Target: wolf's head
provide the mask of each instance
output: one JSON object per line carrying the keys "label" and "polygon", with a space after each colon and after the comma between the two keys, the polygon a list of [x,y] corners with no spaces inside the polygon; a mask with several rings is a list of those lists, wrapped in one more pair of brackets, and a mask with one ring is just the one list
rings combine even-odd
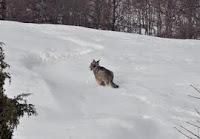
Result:
{"label": "wolf's head", "polygon": [[93,60],[90,65],[90,70],[92,70],[97,67],[99,66],[99,64],[100,60],[97,61]]}

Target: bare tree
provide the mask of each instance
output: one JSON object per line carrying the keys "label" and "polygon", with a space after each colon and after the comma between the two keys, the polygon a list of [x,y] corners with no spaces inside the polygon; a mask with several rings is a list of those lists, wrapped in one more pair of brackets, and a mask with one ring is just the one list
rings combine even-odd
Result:
{"label": "bare tree", "polygon": [[0,0],[0,20],[4,20],[6,17],[6,0]]}
{"label": "bare tree", "polygon": [[111,12],[111,30],[113,31],[117,30],[117,22],[120,22],[119,19],[120,21],[121,15],[120,13],[121,11],[122,0],[111,0],[109,1]]}
{"label": "bare tree", "polygon": [[93,22],[94,27],[97,29],[101,28],[102,21],[103,11],[104,5],[104,1],[102,0],[90,0],[88,4],[89,5],[89,9],[90,11],[89,16]]}

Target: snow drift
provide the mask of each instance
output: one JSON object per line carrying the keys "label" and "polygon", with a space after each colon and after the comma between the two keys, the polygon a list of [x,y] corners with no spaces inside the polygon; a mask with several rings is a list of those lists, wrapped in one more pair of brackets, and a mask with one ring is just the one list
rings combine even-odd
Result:
{"label": "snow drift", "polygon": [[[192,40],[186,40],[164,39],[133,34],[94,30],[80,27],[57,25],[42,25],[19,23],[16,22],[0,21],[0,40],[5,43],[6,61],[11,65],[10,72],[12,77],[12,81],[11,85],[6,85],[7,95],[14,96],[20,93],[33,93],[28,102],[35,104],[39,114],[37,117],[23,118],[20,125],[15,133],[14,139],[117,139],[182,139],[183,137],[173,127],[185,121],[193,120],[197,116],[193,109],[197,107],[198,101],[188,97],[187,95],[196,93],[189,85],[192,84],[198,85],[200,82],[200,41]],[[121,86],[119,89],[98,86],[95,81],[93,74],[89,69],[89,64],[94,59],[101,59],[100,64],[113,71],[115,75],[114,81]]]}

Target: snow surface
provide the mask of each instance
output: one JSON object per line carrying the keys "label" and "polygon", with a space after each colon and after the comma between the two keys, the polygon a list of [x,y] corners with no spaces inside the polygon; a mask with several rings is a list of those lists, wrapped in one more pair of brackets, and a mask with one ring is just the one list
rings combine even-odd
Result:
{"label": "snow surface", "polygon": [[[6,84],[6,89],[9,96],[14,96],[20,93],[33,93],[29,98],[29,102],[35,104],[39,114],[37,117],[23,118],[20,125],[17,129],[14,136],[15,139],[183,139],[184,137],[173,128],[185,121],[191,121],[197,117],[193,107],[197,107],[198,101],[187,96],[197,93],[190,87],[190,83],[198,86],[200,82],[200,41],[194,40],[186,40],[164,39],[133,34],[94,30],[80,27],[57,25],[40,25],[3,21],[0,21],[0,40],[5,43],[6,61],[12,66],[9,70],[12,76],[12,81],[11,85]],[[100,64],[113,71],[115,75],[114,81],[121,87],[117,89],[98,86],[94,78],[93,74],[89,69],[89,65],[93,59],[101,59]]]}

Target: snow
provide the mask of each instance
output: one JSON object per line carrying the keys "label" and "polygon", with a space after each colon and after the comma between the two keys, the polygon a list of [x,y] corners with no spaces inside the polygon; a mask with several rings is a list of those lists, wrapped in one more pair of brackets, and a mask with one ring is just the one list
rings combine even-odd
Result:
{"label": "snow", "polygon": [[[183,121],[191,121],[198,117],[193,108],[198,106],[198,100],[193,99],[188,97],[188,95],[199,95],[189,86],[193,84],[199,88],[200,78],[200,41],[194,40],[187,40],[165,39],[140,35],[107,31],[94,30],[81,27],[58,25],[39,25],[5,21],[0,21],[0,39],[5,43],[6,61],[12,66],[9,70],[12,77],[12,85],[6,84],[6,91],[8,95],[12,97],[20,93],[33,93],[29,98],[29,102],[35,104],[39,115],[35,117],[26,117],[22,118],[21,122],[14,135],[14,139],[111,139],[183,139],[184,137],[173,128],[183,123]],[[118,89],[98,86],[94,78],[93,74],[89,69],[89,65],[93,59],[101,59],[99,64],[113,71],[115,76],[114,81],[121,87]]]}

